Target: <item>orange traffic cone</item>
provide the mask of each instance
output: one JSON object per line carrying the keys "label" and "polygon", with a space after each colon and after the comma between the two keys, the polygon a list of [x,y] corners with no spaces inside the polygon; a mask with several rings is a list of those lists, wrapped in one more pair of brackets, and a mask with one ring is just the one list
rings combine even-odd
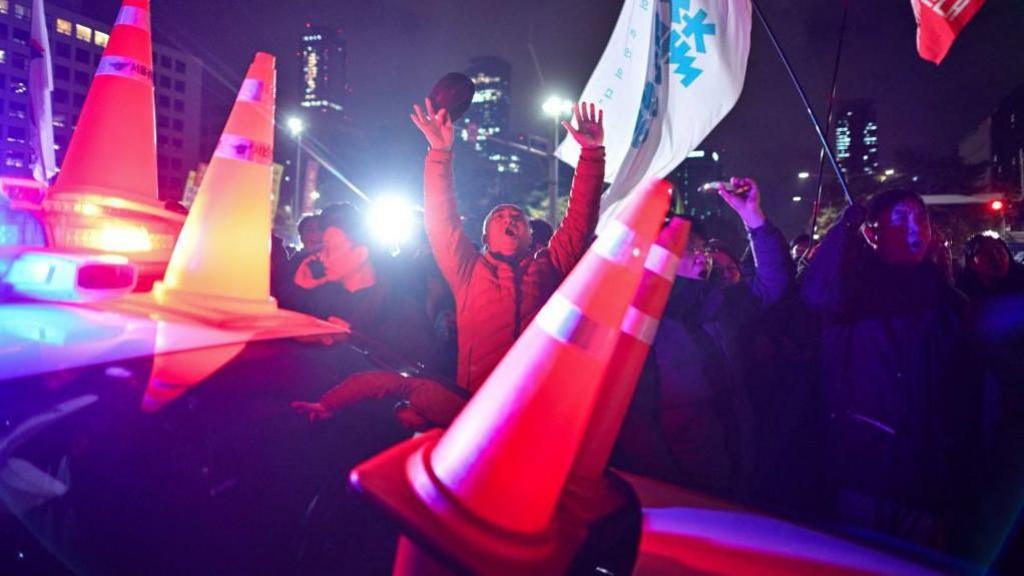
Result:
{"label": "orange traffic cone", "polygon": [[270,296],[269,279],[271,224],[271,202],[276,70],[274,56],[259,52],[250,67],[173,253],[163,282],[153,287],[157,300],[177,302],[199,308],[248,314],[271,314],[277,310],[276,301]]}
{"label": "orange traffic cone", "polygon": [[639,192],[621,211],[541,311],[424,461],[440,484],[463,507],[486,522],[509,532],[531,535],[543,534],[548,528],[582,439],[619,334],[619,327],[639,284],[644,257],[657,234],[668,207],[670,185],[655,181]]}
{"label": "orange traffic cone", "polygon": [[668,208],[670,185],[658,180],[637,191],[587,253],[446,432],[424,435],[399,445],[358,466],[351,475],[352,484],[402,518],[409,530],[435,549],[474,572],[515,573],[522,570],[552,570],[552,559],[562,557],[581,541],[578,523],[554,521],[556,509],[585,432],[627,308],[638,288],[646,255],[655,238]]}
{"label": "orange traffic cone", "polygon": [[573,469],[573,475],[586,480],[594,480],[601,477],[606,467],[617,436],[630,403],[670,294],[679,262],[686,248],[690,230],[690,222],[681,218],[674,218],[661,232],[656,243],[648,253],[640,286],[621,326],[621,333],[610,363],[616,369],[607,371],[586,435]]}
{"label": "orange traffic cone", "polygon": [[77,194],[97,194],[107,197],[117,197],[163,207],[158,201],[156,138],[149,0],[124,0],[89,91],[60,171],[50,195]]}

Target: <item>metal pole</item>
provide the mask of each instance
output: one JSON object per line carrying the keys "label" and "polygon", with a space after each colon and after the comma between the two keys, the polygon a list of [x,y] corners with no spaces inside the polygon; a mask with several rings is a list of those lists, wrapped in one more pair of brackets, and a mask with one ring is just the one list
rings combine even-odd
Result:
{"label": "metal pole", "polygon": [[558,175],[558,160],[554,152],[558,139],[558,130],[560,122],[560,117],[556,115],[554,121],[554,128],[551,146],[551,155],[549,193],[549,204],[548,219],[549,223],[553,228],[557,229],[558,225],[557,218]]}
{"label": "metal pole", "polygon": [[294,218],[297,225],[301,215],[303,201],[302,194],[302,181],[303,177],[301,171],[302,145],[302,132],[296,133],[296,147],[297,145],[295,172],[296,178],[294,196]]}
{"label": "metal pole", "polygon": [[798,93],[815,129],[821,144],[835,172],[846,200],[850,205],[854,204],[853,200],[834,154],[829,144],[821,126],[814,114],[805,92],[781,46],[763,14],[757,0],[751,0],[752,5],[783,63]]}
{"label": "metal pole", "polygon": [[1019,175],[1020,185],[1019,193],[1017,199],[1019,200],[1024,199],[1024,148],[1020,148],[1018,151],[1018,171]]}
{"label": "metal pole", "polygon": [[[837,94],[837,84],[849,8],[849,0],[843,0],[843,13],[840,27],[839,40],[836,53],[826,121],[826,134],[831,134],[832,126],[834,107]],[[810,229],[811,241],[813,242],[817,227],[817,222],[823,197],[824,187],[823,175],[825,156],[825,148],[823,147],[819,155],[818,188],[816,200],[813,204]]]}

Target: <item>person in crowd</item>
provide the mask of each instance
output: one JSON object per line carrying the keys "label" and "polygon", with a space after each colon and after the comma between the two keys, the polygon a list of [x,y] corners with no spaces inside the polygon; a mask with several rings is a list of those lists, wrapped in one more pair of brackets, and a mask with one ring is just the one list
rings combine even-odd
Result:
{"label": "person in crowd", "polygon": [[975,357],[980,364],[985,394],[983,425],[984,437],[988,459],[980,504],[977,508],[976,535],[969,550],[970,555],[986,565],[993,560],[1004,535],[1015,523],[1017,505],[1024,497],[1024,359],[1020,353],[1024,348],[1024,267],[1012,260],[1008,245],[998,237],[976,234],[968,239],[964,248],[964,267],[957,279],[957,288],[970,298],[970,328]]}
{"label": "person in crowd", "polygon": [[563,122],[569,134],[583,147],[571,190],[568,211],[546,247],[535,251],[527,216],[521,207],[509,204],[497,205],[485,219],[482,239],[483,251],[478,251],[463,229],[457,212],[452,171],[454,128],[446,110],[435,110],[429,98],[423,109],[416,105],[411,118],[429,143],[424,169],[425,221],[429,242],[443,276],[454,294],[458,337],[457,385],[470,393],[478,389],[559,284],[581,258],[596,228],[604,171],[603,114],[592,105],[579,104],[574,111],[576,126]]}
{"label": "person in crowd", "polygon": [[712,258],[711,275],[710,277],[713,282],[726,286],[735,285],[741,281],[741,273],[739,261],[726,245],[724,241],[714,238],[707,241],[707,245],[708,255]]}
{"label": "person in crowd", "polygon": [[359,333],[387,346],[410,360],[429,364],[432,345],[432,331],[423,306],[414,302],[380,272],[375,262],[376,255],[361,213],[352,204],[345,204],[322,218],[323,237],[321,249],[304,257],[296,269],[293,280],[296,290],[303,292],[292,299],[299,311],[325,319],[338,318]]}
{"label": "person in crowd", "polygon": [[1013,260],[1008,246],[1002,239],[982,234],[976,234],[969,238],[964,247],[964,264],[963,271],[957,280],[957,287],[972,300],[1004,294],[1024,293],[1024,267]]}
{"label": "person in crowd", "polygon": [[312,255],[317,253],[322,246],[322,240],[323,232],[321,228],[322,215],[318,214],[308,214],[300,219],[297,225],[301,247],[297,248],[288,248],[292,251],[285,262],[276,262],[271,268],[271,285],[272,293],[283,308],[299,310],[303,308],[304,302],[309,297],[308,292],[295,285],[294,280],[296,271],[302,262]]}
{"label": "person in crowd", "polygon": [[967,471],[971,470],[969,457],[977,439],[978,386],[972,382],[962,317],[965,300],[947,283],[942,272],[928,258],[933,235],[926,207],[920,196],[907,190],[887,190],[876,195],[866,207],[850,206],[822,240],[819,250],[804,272],[800,299],[820,324],[819,360],[824,440],[823,478],[830,482],[829,516],[842,522],[880,531],[923,544],[940,545],[949,534],[944,528],[956,524],[957,503],[969,502]]}
{"label": "person in crowd", "polygon": [[290,280],[288,276],[291,269],[288,251],[283,241],[279,236],[272,234],[270,240],[270,260],[271,292],[272,296],[279,299],[283,290]]}
{"label": "person in crowd", "polygon": [[806,233],[802,233],[793,238],[793,239],[790,243],[790,256],[795,263],[799,263],[807,259],[813,244],[812,237]]}
{"label": "person in crowd", "polygon": [[751,328],[762,312],[780,300],[794,282],[794,268],[784,236],[765,216],[761,208],[761,193],[755,181],[745,178],[732,178],[731,183],[736,190],[731,192],[722,187],[718,193],[742,220],[748,233],[755,264],[754,276],[731,283],[708,282],[710,258],[699,235],[692,233],[687,252],[681,260],[676,279],[652,349],[652,360],[649,365],[657,385],[659,402],[657,421],[680,479],[685,485],[730,495],[743,495],[747,490],[752,464],[753,416],[745,381],[747,360],[751,354]]}
{"label": "person in crowd", "polygon": [[546,247],[550,241],[554,233],[552,226],[546,220],[538,218],[530,219],[530,226],[533,242],[531,250],[535,252],[540,249]]}
{"label": "person in crowd", "polygon": [[305,253],[302,258],[320,250],[323,242],[322,216],[319,214],[308,214],[299,221],[297,227],[301,245],[301,251]]}
{"label": "person in crowd", "polygon": [[[369,337],[371,350],[378,357],[390,362],[412,361],[421,367],[432,368],[434,348],[432,329],[424,305],[409,298],[393,283],[389,281],[374,263],[374,255],[362,215],[352,204],[341,204],[322,215],[323,240],[321,249],[303,259],[295,272],[294,285],[308,293],[297,299],[303,312],[349,326],[361,337]],[[450,423],[466,400],[457,391],[433,379],[407,375],[394,370],[355,373],[314,402],[296,401],[292,403],[293,409],[313,421],[329,418],[342,409],[371,398],[390,398],[398,401],[396,416],[411,429],[420,430]]]}
{"label": "person in crowd", "polygon": [[438,427],[447,427],[465,405],[467,398],[462,390],[452,388],[432,379],[408,376],[389,371],[372,371],[354,374],[335,386],[314,402],[295,401],[290,404],[296,412],[305,416],[311,422],[329,419],[344,409],[369,399],[387,399],[396,400],[395,415],[399,422],[411,430],[419,432]]}

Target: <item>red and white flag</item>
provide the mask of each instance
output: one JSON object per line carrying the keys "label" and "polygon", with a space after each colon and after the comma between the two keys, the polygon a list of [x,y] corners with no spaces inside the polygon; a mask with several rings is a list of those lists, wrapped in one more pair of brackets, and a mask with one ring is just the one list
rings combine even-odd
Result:
{"label": "red and white flag", "polygon": [[985,0],[911,0],[918,26],[917,33],[917,45],[919,56],[938,65],[943,60],[957,36],[981,8]]}

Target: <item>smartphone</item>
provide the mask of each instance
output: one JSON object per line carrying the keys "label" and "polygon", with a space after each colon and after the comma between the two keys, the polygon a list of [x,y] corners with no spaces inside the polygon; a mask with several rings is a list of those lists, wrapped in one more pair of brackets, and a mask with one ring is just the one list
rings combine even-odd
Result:
{"label": "smartphone", "polygon": [[702,192],[709,193],[717,193],[720,188],[724,189],[727,193],[738,196],[745,196],[749,190],[749,188],[738,188],[732,185],[731,182],[721,181],[707,182],[698,189]]}
{"label": "smartphone", "polygon": [[308,265],[310,272],[315,279],[323,278],[326,274],[325,265],[319,260],[315,259],[310,261]]}

